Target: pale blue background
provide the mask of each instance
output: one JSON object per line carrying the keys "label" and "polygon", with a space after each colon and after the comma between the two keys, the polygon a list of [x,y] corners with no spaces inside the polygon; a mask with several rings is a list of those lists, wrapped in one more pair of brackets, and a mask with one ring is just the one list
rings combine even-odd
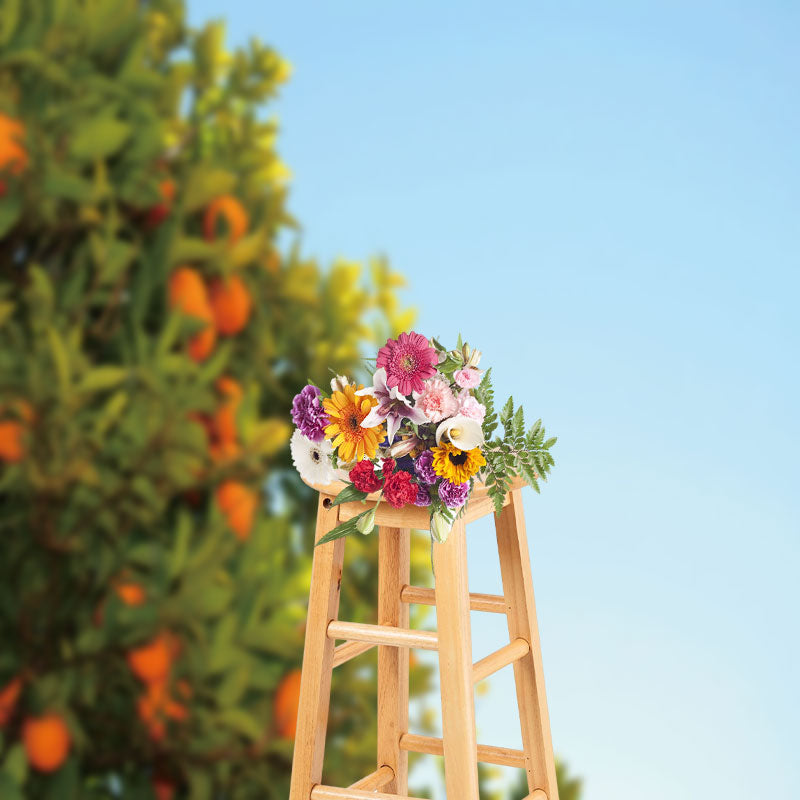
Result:
{"label": "pale blue background", "polygon": [[[792,800],[800,796],[798,653],[798,476],[798,247],[800,6],[789,2],[315,3],[189,0],[194,21],[225,14],[233,43],[255,34],[279,47],[296,69],[277,109],[283,125],[281,151],[294,172],[291,207],[305,226],[304,249],[325,259],[384,251],[411,281],[407,299],[421,310],[418,330],[453,340],[459,329],[484,351],[502,396],[512,391],[559,436],[556,471],[541,497],[526,498],[555,748],[586,781],[585,800],[667,800],[703,798]],[[478,705],[482,741],[513,745],[518,739],[511,683],[504,675]],[[499,589],[494,543],[486,527],[471,534],[472,588],[480,592]],[[475,618],[476,658],[502,642],[496,619]]]}

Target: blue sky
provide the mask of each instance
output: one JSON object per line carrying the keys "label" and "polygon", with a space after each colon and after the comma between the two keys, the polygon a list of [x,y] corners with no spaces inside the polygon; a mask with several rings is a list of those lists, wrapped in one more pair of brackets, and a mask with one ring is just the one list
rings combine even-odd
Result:
{"label": "blue sky", "polygon": [[[256,34],[286,55],[296,71],[275,108],[283,127],[281,152],[294,173],[291,207],[303,224],[303,248],[325,260],[384,252],[409,279],[408,301],[421,310],[417,330],[453,340],[460,329],[493,368],[499,395],[513,394],[558,437],[556,470],[540,498],[530,492],[526,505],[554,740],[557,750],[586,781],[585,800],[800,797],[800,762],[797,758],[800,499],[795,451],[800,438],[798,417],[800,120],[798,105],[800,7],[788,2],[333,3],[188,0],[194,21],[225,15],[234,44]],[[518,741],[511,676],[501,675],[478,707],[481,741],[514,746]],[[492,531],[479,523],[469,535],[472,590],[500,590]],[[496,619],[473,618],[476,659],[504,642]]]}

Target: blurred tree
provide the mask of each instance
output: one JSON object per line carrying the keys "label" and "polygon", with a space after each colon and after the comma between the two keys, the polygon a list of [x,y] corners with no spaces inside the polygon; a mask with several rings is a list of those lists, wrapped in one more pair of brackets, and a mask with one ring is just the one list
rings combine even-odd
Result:
{"label": "blurred tree", "polygon": [[[582,794],[583,783],[581,779],[569,774],[568,768],[564,762],[556,760],[556,774],[560,800],[581,800]],[[512,788],[508,796],[508,800],[524,800],[529,794],[526,775],[522,773],[517,782]]]}
{"label": "blurred tree", "polygon": [[[287,172],[275,152],[276,124],[261,112],[290,70],[274,51],[258,43],[227,54],[220,24],[189,32],[181,0],[3,0],[0,5],[0,642],[0,798],[286,798],[287,794],[315,498],[287,467],[288,412],[293,394],[310,378],[325,381],[330,367],[352,374],[358,370],[362,345],[409,327],[411,317],[397,306],[398,276],[377,260],[366,282],[356,264],[340,262],[325,271],[293,249],[279,254],[275,238],[295,225],[285,208]],[[366,658],[336,671],[337,704],[326,772],[332,782],[347,784],[374,769],[374,663]],[[350,619],[368,618],[375,601],[375,536],[349,543],[352,580],[345,583],[342,612]],[[422,538],[413,558],[427,570],[427,549]],[[416,667],[416,686],[425,687],[426,671]]]}

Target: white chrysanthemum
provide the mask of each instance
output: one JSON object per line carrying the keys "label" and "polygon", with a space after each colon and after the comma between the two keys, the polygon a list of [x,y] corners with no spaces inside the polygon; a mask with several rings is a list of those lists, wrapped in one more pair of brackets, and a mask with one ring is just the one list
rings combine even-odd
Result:
{"label": "white chrysanthemum", "polygon": [[317,443],[312,441],[302,434],[299,430],[295,430],[290,441],[290,449],[293,462],[303,480],[309,483],[319,485],[326,485],[335,480],[335,476],[331,461],[333,450],[331,444],[327,439]]}

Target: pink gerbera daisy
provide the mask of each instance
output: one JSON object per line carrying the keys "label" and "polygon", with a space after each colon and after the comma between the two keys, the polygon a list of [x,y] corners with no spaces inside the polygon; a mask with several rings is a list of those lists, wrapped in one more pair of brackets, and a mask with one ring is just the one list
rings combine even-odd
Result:
{"label": "pink gerbera daisy", "polygon": [[376,366],[386,368],[387,384],[390,388],[397,387],[401,394],[408,395],[413,391],[422,391],[425,379],[435,375],[438,356],[435,350],[424,336],[413,331],[409,333],[401,333],[396,341],[391,339],[378,351]]}

